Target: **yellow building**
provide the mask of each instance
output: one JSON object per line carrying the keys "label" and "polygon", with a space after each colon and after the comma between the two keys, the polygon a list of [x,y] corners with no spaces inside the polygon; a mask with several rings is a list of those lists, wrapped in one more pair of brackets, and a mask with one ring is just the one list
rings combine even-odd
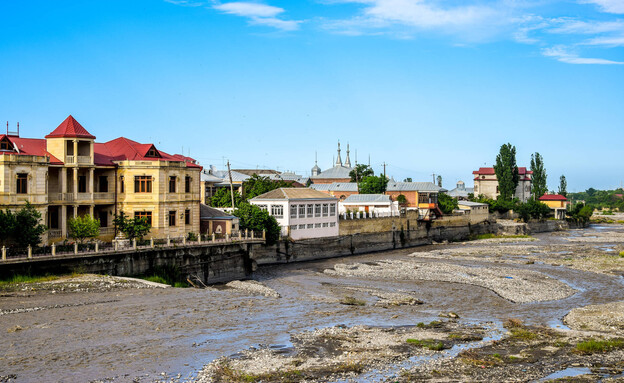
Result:
{"label": "yellow building", "polygon": [[560,219],[565,219],[566,215],[567,205],[568,200],[565,196],[558,194],[546,194],[539,198],[539,202],[546,204],[550,209],[554,211],[555,218]]}
{"label": "yellow building", "polygon": [[19,132],[8,132],[0,137],[0,208],[17,210],[28,201],[41,213],[45,224],[50,228],[43,242],[58,241],[68,236],[68,218],[88,214],[100,220],[100,236],[104,239],[114,237],[113,218],[122,211],[129,217],[146,217],[152,226],[150,237],[180,236],[190,232],[198,233],[200,225],[199,209],[200,199],[199,185],[201,168],[193,159],[179,155],[170,155],[159,150],[152,144],[141,144],[123,137],[104,143],[96,143],[95,138],[71,116],[43,139],[19,138]]}

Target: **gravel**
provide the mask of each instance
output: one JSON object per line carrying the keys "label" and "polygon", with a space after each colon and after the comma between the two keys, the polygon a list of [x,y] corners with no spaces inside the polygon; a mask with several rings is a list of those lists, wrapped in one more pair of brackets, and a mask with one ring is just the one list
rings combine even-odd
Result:
{"label": "gravel", "polygon": [[249,293],[254,294],[264,295],[266,297],[281,298],[281,295],[276,291],[257,281],[250,280],[248,281],[233,281],[226,284],[227,287]]}
{"label": "gravel", "polygon": [[484,267],[480,266],[466,266],[453,264],[420,262],[415,260],[383,260],[373,265],[361,263],[347,264],[336,264],[333,269],[324,270],[326,274],[348,277],[364,277],[388,279],[440,281],[473,285],[483,287],[491,290],[500,296],[512,302],[521,303],[556,300],[571,296],[577,291],[565,283],[555,280],[540,272],[505,267],[493,266]]}
{"label": "gravel", "polygon": [[624,301],[604,304],[591,305],[571,310],[569,314],[564,319],[564,323],[571,328],[577,330],[587,330],[605,332],[615,335],[624,335]]}

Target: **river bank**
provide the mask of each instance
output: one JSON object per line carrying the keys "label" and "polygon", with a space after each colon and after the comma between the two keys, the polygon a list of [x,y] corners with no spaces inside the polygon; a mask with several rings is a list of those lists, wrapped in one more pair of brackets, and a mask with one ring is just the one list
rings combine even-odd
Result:
{"label": "river bank", "polygon": [[[245,359],[272,360],[271,351],[299,365],[297,370],[305,377],[307,367],[316,374],[306,378],[321,381],[383,381],[387,379],[410,381],[433,380],[433,370],[441,371],[440,380],[448,379],[462,363],[458,353],[469,348],[485,353],[515,356],[525,349],[541,350],[564,338],[552,361],[525,377],[536,376],[577,364],[611,363],[606,359],[619,355],[617,350],[592,356],[577,355],[572,350],[586,338],[622,336],[611,329],[620,323],[606,321],[622,300],[624,259],[618,256],[624,245],[608,232],[624,233],[622,225],[534,235],[534,239],[494,239],[434,245],[311,262],[259,267],[253,277],[258,284],[214,286],[210,289],[117,288],[106,291],[24,291],[22,296],[14,295],[0,298],[1,312],[40,307],[46,310],[20,311],[0,316],[0,328],[7,345],[0,353],[0,370],[5,377],[11,375],[14,382],[36,381],[45,375],[50,382],[125,382],[190,381],[208,379],[211,363],[232,355],[232,370],[245,374],[263,374],[262,370],[248,369]],[[558,330],[565,334],[532,346],[505,340],[512,329],[502,326],[509,319],[516,319],[531,331]],[[352,371],[319,371],[313,364],[330,355],[338,361],[338,351],[342,355],[343,367]],[[485,367],[466,370],[466,380],[479,380],[468,375],[507,370],[508,364],[489,364]],[[350,264],[379,270],[368,274],[332,274],[331,270],[349,270]],[[430,278],[411,278],[395,272],[414,265]],[[531,288],[533,284],[562,293],[557,300],[543,300],[546,294]],[[517,381],[535,358],[527,357],[515,366]],[[428,341],[407,343],[407,339],[442,341],[445,350],[430,350]],[[417,361],[429,356],[439,367],[426,367]],[[590,243],[574,239],[595,236],[604,240]],[[422,328],[434,321],[443,323],[441,327]],[[432,273],[438,265],[449,272],[442,274]],[[463,273],[462,280],[450,280],[449,275]],[[295,374],[287,379],[302,381]],[[374,354],[388,356],[376,360]],[[528,276],[531,284],[522,282]],[[573,311],[588,306],[592,309]],[[518,299],[524,295],[532,299]]]}

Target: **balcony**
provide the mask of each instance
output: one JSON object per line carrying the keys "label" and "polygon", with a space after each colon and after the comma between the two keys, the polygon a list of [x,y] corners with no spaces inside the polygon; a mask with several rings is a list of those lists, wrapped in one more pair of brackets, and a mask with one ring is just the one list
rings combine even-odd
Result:
{"label": "balcony", "polygon": [[74,156],[72,155],[67,155],[65,158],[65,164],[71,164],[75,163]]}
{"label": "balcony", "polygon": [[76,164],[76,158],[78,164],[92,164],[91,156],[83,156],[67,155],[65,158],[65,163],[68,164]]}
{"label": "balcony", "polygon": [[115,197],[114,193],[110,192],[95,192],[94,195],[93,199],[97,201],[105,201],[113,203]]}
{"label": "balcony", "polygon": [[78,156],[78,163],[81,164],[90,164],[92,163],[91,158],[90,156]]}
{"label": "balcony", "polygon": [[49,230],[48,231],[48,239],[55,239],[62,238],[62,230],[60,229],[51,229]]}
{"label": "balcony", "polygon": [[21,204],[27,202],[34,204],[44,204],[48,202],[46,195],[32,194],[11,194],[5,193],[7,194],[0,194],[0,205]]}

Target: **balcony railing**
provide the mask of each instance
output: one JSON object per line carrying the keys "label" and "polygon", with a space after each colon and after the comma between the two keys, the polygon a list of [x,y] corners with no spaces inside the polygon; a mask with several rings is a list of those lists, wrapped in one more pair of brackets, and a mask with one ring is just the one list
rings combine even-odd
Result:
{"label": "balcony railing", "polygon": [[113,227],[100,227],[99,230],[99,235],[111,235],[115,234],[115,228]]}
{"label": "balcony railing", "polygon": [[89,156],[78,156],[78,163],[81,164],[91,164],[91,157]]}
{"label": "balcony railing", "polygon": [[96,192],[98,193],[94,193],[94,200],[114,200],[114,193],[110,192]]}
{"label": "balcony railing", "polygon": [[76,199],[74,200],[79,201],[91,201],[91,193],[77,193]]}
{"label": "balcony railing", "polygon": [[67,155],[65,158],[65,163],[67,164],[71,164],[75,163],[74,156],[72,155]]}
{"label": "balcony railing", "polygon": [[10,194],[0,194],[0,205],[18,204],[25,203],[26,201],[34,204],[38,204],[47,203],[47,195],[33,194]]}
{"label": "balcony railing", "polygon": [[62,230],[60,229],[52,229],[48,230],[48,239],[62,238]]}

